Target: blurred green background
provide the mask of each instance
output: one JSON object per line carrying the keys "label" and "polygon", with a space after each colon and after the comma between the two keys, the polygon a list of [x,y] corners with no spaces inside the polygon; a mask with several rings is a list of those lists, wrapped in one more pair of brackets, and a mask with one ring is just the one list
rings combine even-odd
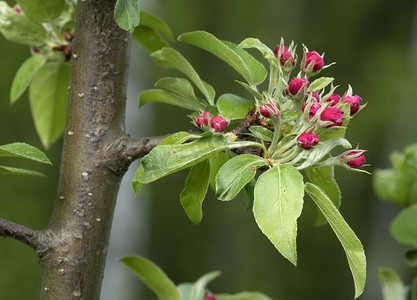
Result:
{"label": "blurred green background", "polygon": [[[335,77],[341,94],[352,84],[354,94],[360,95],[369,105],[350,123],[347,137],[353,145],[360,143],[361,149],[367,149],[368,170],[389,166],[388,155],[392,150],[401,150],[408,144],[417,141],[417,5],[413,0],[383,1],[370,0],[364,1],[243,0],[142,0],[141,7],[164,18],[176,34],[199,29],[206,30],[220,38],[238,43],[246,37],[256,37],[273,49],[282,36],[287,43],[294,39],[301,56],[301,43],[320,53],[325,52],[325,63],[338,62],[320,75]],[[195,280],[207,271],[222,270],[222,275],[209,286],[215,292],[261,291],[275,299],[353,299],[353,282],[342,247],[328,226],[313,227],[317,210],[307,196],[298,231],[298,267],[293,266],[281,256],[257,227],[251,213],[245,210],[245,200],[241,197],[229,203],[218,202],[210,191],[204,203],[204,218],[200,226],[193,225],[183,211],[178,199],[188,172],[181,172],[145,187],[143,192],[136,200],[129,185],[134,173],[133,167],[125,178],[117,208],[103,290],[102,299],[153,299],[152,294],[114,258],[134,251],[146,256],[162,267],[176,283]],[[368,280],[364,295],[360,299],[373,300],[382,298],[375,271],[379,266],[396,268],[406,283],[413,274],[402,262],[403,248],[390,238],[388,228],[390,222],[399,210],[392,204],[380,202],[372,191],[372,177],[337,169],[336,176],[342,191],[342,214],[364,244],[368,260]],[[62,140],[45,151],[53,163],[52,167],[3,158],[1,163],[28,167],[44,172],[49,178],[0,176],[0,216],[33,228],[42,228],[47,225],[56,195]],[[145,51],[135,45],[132,50],[132,60],[127,117],[127,129],[134,136],[156,135],[191,128],[185,110],[155,103],[136,111],[138,92],[151,88],[157,79],[171,73],[154,65]],[[34,128],[26,95],[13,106],[9,105],[9,90],[15,72],[29,54],[27,47],[11,44],[0,35],[0,144],[21,141],[42,148]],[[11,239],[0,239],[0,299],[26,300],[39,299],[40,273],[36,255],[30,248]],[[177,43],[175,47],[181,50],[199,72],[202,78],[214,86],[218,95],[228,92],[250,97],[234,80],[239,76],[228,66],[201,50]]]}

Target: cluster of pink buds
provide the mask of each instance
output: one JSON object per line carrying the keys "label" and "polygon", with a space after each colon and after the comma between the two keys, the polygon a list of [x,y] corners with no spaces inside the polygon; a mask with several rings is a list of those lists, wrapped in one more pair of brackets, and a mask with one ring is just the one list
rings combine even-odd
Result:
{"label": "cluster of pink buds", "polygon": [[279,59],[280,64],[284,71],[288,72],[292,70],[293,69],[295,65],[295,61],[293,56],[289,50],[289,48],[285,46],[277,46],[274,50],[274,54],[277,59]]}
{"label": "cluster of pink buds", "polygon": [[216,300],[217,298],[213,295],[205,295],[204,298],[204,300]]}
{"label": "cluster of pink buds", "polygon": [[223,132],[226,128],[228,126],[228,122],[221,116],[211,117],[211,113],[207,111],[204,111],[202,115],[198,116],[195,121],[195,124],[200,128],[208,128],[209,122],[210,120],[210,127],[216,132]]}

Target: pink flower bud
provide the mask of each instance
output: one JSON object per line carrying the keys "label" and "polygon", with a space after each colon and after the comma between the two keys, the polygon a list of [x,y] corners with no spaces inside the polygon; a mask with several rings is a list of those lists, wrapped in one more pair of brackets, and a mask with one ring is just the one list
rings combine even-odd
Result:
{"label": "pink flower bud", "polygon": [[[302,79],[294,77],[289,84],[289,86],[286,90],[286,94],[289,96],[298,96],[296,97],[304,96],[300,94],[306,94],[306,91],[310,84],[307,78],[302,78]],[[303,90],[304,88],[304,92]]]}
{"label": "pink flower bud", "polygon": [[331,102],[330,106],[332,107],[339,103],[340,99],[341,101],[341,96],[337,94],[333,94],[329,96],[326,101],[329,102]]}
{"label": "pink flower bud", "polygon": [[216,300],[216,297],[213,295],[205,295],[204,298],[204,300]]}
{"label": "pink flower bud", "polygon": [[197,118],[195,122],[196,124],[200,129],[203,126],[207,126],[208,124],[208,120],[205,116],[201,115],[198,117]]}
{"label": "pink flower bud", "polygon": [[210,124],[211,122],[211,127],[213,128],[215,132],[221,132],[225,130],[228,124],[228,122],[221,116],[218,116],[211,118]]}
{"label": "pink flower bud", "polygon": [[312,148],[312,146],[316,145],[319,141],[319,140],[316,134],[312,133],[303,133],[297,138],[297,142],[300,143],[301,147],[304,149],[308,150]]}
{"label": "pink flower bud", "polygon": [[346,96],[345,99],[344,103],[349,103],[351,107],[350,108],[350,114],[352,115],[358,111],[359,110],[360,102],[363,101],[361,97],[357,96]]}
{"label": "pink flower bud", "polygon": [[341,126],[343,122],[343,113],[344,113],[341,109],[334,107],[331,107],[324,109],[320,116],[320,120],[325,122],[329,121],[333,123],[327,126],[328,128],[336,126]]}
{"label": "pink flower bud", "polygon": [[313,98],[317,100],[318,103],[320,100],[321,99],[319,94],[315,92],[307,92],[307,94],[311,94]]}
{"label": "pink flower bud", "polygon": [[[270,104],[266,104],[266,106],[260,106],[259,108],[260,112],[264,117],[269,118],[270,116],[270,110],[274,112],[274,116],[277,117],[279,116],[279,111],[274,107]],[[269,110],[267,108],[268,106]]]}
{"label": "pink flower bud", "polygon": [[211,113],[209,111],[205,111],[204,113],[203,111],[203,116],[207,118],[211,118]]}
{"label": "pink flower bud", "polygon": [[[279,59],[282,67],[286,66],[287,62],[287,61],[291,60],[291,64],[290,66],[291,68],[294,67],[295,63],[295,61],[290,52],[289,51],[288,47],[284,46],[283,47],[283,51],[280,56]],[[274,52],[275,57],[279,58],[278,57],[280,50],[280,46],[276,46],[278,47],[275,47]]]}
{"label": "pink flower bud", "polygon": [[305,69],[308,69],[309,65],[314,61],[314,63],[312,71],[315,72],[319,71],[324,65],[324,61],[322,57],[315,51],[309,51],[311,52],[307,52],[306,55]]}
{"label": "pink flower bud", "polygon": [[14,11],[19,14],[22,14],[22,10],[20,8],[16,7],[15,9],[14,7]]}
{"label": "pink flower bud", "polygon": [[[347,162],[346,164],[351,168],[358,168],[362,166],[366,161],[364,154],[362,154],[348,161]],[[346,155],[348,156],[351,156],[356,154],[360,152],[357,151],[353,151]]]}
{"label": "pink flower bud", "polygon": [[[313,102],[310,107],[309,113],[309,117],[310,119],[314,117],[315,116],[317,112],[321,107],[320,103],[316,102]],[[306,107],[309,103],[305,103],[307,104],[304,104],[302,108],[302,111],[303,113]]]}

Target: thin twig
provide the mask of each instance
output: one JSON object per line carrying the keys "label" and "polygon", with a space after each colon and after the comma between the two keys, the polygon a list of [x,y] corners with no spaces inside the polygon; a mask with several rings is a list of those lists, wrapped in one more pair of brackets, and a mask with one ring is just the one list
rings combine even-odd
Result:
{"label": "thin twig", "polygon": [[11,237],[24,243],[36,250],[38,250],[42,243],[41,238],[41,232],[7,220],[0,218],[0,236],[5,237]]}

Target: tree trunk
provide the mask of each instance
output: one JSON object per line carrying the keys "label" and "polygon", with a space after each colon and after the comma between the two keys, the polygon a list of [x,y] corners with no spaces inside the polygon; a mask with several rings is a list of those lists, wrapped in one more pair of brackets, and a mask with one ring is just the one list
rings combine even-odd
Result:
{"label": "tree trunk", "polygon": [[131,40],[130,34],[120,29],[115,23],[113,14],[116,0],[83,0],[78,2],[72,58],[66,125],[58,193],[54,212],[45,234],[47,241],[42,249],[38,249],[43,275],[41,299],[85,299],[90,300],[99,299],[115,203],[121,179],[129,163],[130,157],[119,158],[120,149],[124,148],[128,139],[124,131],[124,119],[129,56]]}

